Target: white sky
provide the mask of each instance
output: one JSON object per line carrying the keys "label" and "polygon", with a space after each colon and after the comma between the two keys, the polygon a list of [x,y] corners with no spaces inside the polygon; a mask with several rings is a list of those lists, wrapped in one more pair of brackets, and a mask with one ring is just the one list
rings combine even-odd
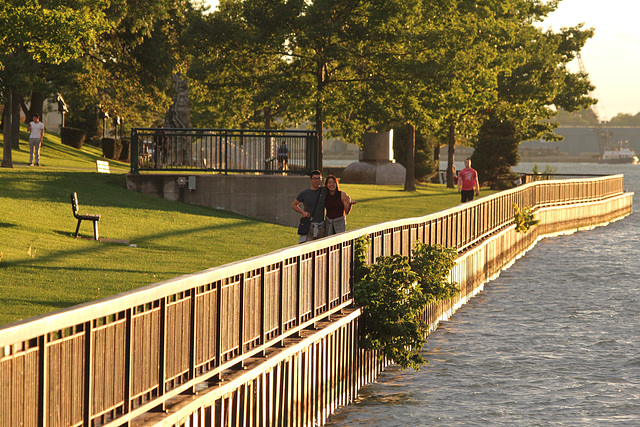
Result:
{"label": "white sky", "polygon": [[[586,28],[595,28],[595,34],[586,44],[582,51],[582,59],[591,81],[596,86],[595,95],[600,101],[597,109],[602,119],[609,119],[619,113],[626,113],[634,115],[640,111],[640,33],[639,29],[640,7],[639,0],[562,0],[556,11],[552,13],[543,24],[557,31],[562,27],[569,27],[583,22]],[[572,71],[578,71],[577,63],[572,65]]]}
{"label": "white sky", "polygon": [[[558,9],[542,24],[557,31],[562,27],[571,27],[583,22],[586,28],[595,28],[594,37],[589,40],[582,51],[582,59],[592,83],[596,86],[595,95],[600,101],[597,107],[601,120],[609,119],[619,113],[626,113],[634,115],[640,111],[640,0],[561,0]],[[204,0],[208,5],[217,6],[218,0]],[[570,64],[572,71],[578,71],[577,62]]]}

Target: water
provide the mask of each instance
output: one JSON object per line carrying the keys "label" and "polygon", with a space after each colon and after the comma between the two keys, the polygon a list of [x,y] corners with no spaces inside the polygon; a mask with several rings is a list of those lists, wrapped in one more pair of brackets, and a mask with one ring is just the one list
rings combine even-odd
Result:
{"label": "water", "polygon": [[[380,376],[377,383],[364,387],[356,403],[340,410],[329,419],[329,426],[499,426],[524,425],[529,426],[640,425],[640,250],[640,217],[634,213],[624,219],[597,229],[543,240],[495,280],[485,285],[485,290],[459,310],[430,335],[423,354],[429,362],[420,372],[390,367]],[[635,192],[634,203],[637,209],[640,192],[640,165],[560,164],[552,164],[561,173],[625,173],[625,190]],[[534,164],[522,164],[517,171],[530,172]]]}

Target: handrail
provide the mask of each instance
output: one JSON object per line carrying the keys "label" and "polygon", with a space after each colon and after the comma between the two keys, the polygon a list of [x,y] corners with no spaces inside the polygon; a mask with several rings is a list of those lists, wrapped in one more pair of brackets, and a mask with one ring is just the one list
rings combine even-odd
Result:
{"label": "handrail", "polygon": [[[291,174],[306,174],[318,167],[318,144],[317,131],[307,130],[239,129],[185,129],[163,128],[132,128],[131,133],[131,173],[138,173],[142,171],[195,171],[229,173],[241,173],[245,172],[271,174],[277,172]],[[286,143],[287,160],[284,162],[279,160],[277,155],[279,148]]]}
{"label": "handrail", "polygon": [[59,425],[121,425],[146,412],[163,405],[170,398],[180,393],[192,391],[200,382],[221,380],[226,370],[241,366],[245,359],[258,354],[352,304],[352,273],[355,239],[363,235],[370,236],[369,263],[379,256],[399,253],[409,256],[415,241],[454,247],[462,252],[493,232],[513,224],[513,203],[535,208],[599,200],[623,193],[623,175],[606,177],[534,182],[423,217],[402,219],[360,229],[153,284],[117,295],[0,327],[0,373],[13,372],[0,381],[0,401],[18,407],[24,424]]}

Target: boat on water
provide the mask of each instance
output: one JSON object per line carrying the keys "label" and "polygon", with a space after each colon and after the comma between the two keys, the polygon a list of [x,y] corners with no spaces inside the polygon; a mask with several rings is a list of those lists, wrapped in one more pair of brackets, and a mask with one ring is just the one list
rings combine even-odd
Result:
{"label": "boat on water", "polygon": [[639,160],[634,150],[629,148],[617,148],[610,150],[605,150],[599,162],[599,163],[618,164],[638,164]]}

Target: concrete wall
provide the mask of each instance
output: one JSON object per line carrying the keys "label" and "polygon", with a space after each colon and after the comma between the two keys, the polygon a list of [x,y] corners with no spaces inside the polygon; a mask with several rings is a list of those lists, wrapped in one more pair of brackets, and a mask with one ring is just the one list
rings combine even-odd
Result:
{"label": "concrete wall", "polygon": [[[127,189],[175,201],[180,200],[187,203],[224,209],[243,215],[286,226],[297,227],[300,215],[291,209],[291,204],[301,190],[309,187],[309,178],[305,176],[257,175],[187,174],[127,174]],[[195,189],[189,189],[189,180],[195,180]],[[179,186],[179,178],[185,178],[185,186]]]}

